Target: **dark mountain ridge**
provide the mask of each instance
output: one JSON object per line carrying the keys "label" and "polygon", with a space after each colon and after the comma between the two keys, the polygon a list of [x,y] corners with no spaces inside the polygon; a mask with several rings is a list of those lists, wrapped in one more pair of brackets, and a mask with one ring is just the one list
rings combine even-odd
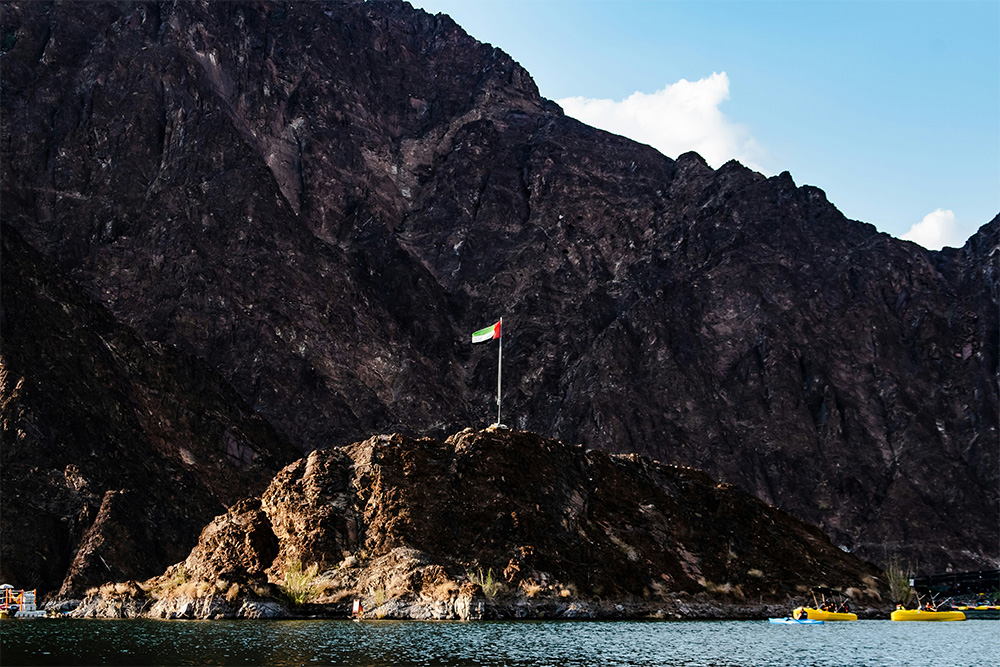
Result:
{"label": "dark mountain ridge", "polygon": [[13,3],[2,7],[2,218],[147,341],[171,345],[208,363],[287,441],[306,451],[389,431],[442,435],[492,417],[495,353],[467,345],[468,333],[504,315],[504,422],[571,442],[696,466],[822,527],[837,544],[880,562],[894,554],[922,569],[996,566],[999,510],[997,217],[959,249],[930,252],[843,217],[817,187],[797,187],[788,173],[768,179],[732,161],[715,171],[693,152],[671,161],[651,148],[583,125],[540,96],[529,75],[502,51],[476,42],[445,16],[430,16],[403,3]]}

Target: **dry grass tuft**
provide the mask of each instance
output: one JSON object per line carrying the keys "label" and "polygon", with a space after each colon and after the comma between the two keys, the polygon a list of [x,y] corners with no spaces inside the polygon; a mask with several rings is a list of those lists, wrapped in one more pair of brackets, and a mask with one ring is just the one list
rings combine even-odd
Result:
{"label": "dry grass tuft", "polygon": [[653,595],[660,599],[667,599],[671,592],[671,588],[667,583],[660,581],[654,581],[651,585]]}
{"label": "dry grass tuft", "polygon": [[525,594],[529,598],[534,598],[543,590],[543,586],[530,579],[521,582],[521,587]]}
{"label": "dry grass tuft", "polygon": [[166,596],[169,600],[176,597],[203,598],[215,593],[215,588],[214,584],[204,581],[189,581],[167,592]]}
{"label": "dry grass tuft", "polygon": [[565,598],[580,598],[579,591],[576,585],[572,583],[569,583],[562,586],[559,592],[560,597]]}
{"label": "dry grass tuft", "polygon": [[710,581],[706,581],[705,588],[706,592],[713,594],[732,595],[738,598],[742,598],[744,595],[742,590],[738,585],[734,586],[729,581],[721,584],[716,584]]}
{"label": "dry grass tuft", "polygon": [[435,586],[430,592],[430,597],[433,599],[446,600],[456,595],[460,589],[459,585],[454,580],[446,579]]}
{"label": "dry grass tuft", "polygon": [[881,600],[882,597],[878,589],[877,579],[869,575],[863,578],[862,581],[865,586],[864,592],[867,596]]}

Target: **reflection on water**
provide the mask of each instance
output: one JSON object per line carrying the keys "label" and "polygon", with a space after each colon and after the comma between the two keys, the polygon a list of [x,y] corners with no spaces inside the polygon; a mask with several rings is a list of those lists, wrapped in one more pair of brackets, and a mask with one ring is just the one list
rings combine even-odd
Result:
{"label": "reflection on water", "polygon": [[864,621],[818,625],[772,625],[764,621],[721,622],[619,621],[406,622],[386,621],[124,621],[38,619],[0,622],[0,665],[18,665],[363,665],[484,666],[551,665],[555,666],[594,665],[758,666],[813,665],[884,667],[951,665],[997,665],[1000,660],[1000,621],[970,621],[954,623],[896,623],[888,621]]}

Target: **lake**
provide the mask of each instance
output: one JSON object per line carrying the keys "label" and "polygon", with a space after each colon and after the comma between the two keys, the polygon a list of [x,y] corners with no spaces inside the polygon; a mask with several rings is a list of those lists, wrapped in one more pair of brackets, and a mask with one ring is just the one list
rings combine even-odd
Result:
{"label": "lake", "polygon": [[763,666],[814,665],[878,667],[1000,664],[1000,621],[972,621],[945,623],[899,623],[885,620],[786,626],[760,621],[537,621],[449,622],[316,620],[286,621],[186,621],[39,619],[0,622],[0,663],[6,667],[17,665],[332,665],[515,666],[519,665],[586,666],[620,665]]}

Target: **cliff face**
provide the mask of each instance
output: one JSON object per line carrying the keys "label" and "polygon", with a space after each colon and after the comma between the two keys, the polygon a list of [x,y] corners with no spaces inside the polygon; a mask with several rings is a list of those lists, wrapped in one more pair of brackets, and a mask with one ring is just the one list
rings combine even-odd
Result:
{"label": "cliff face", "polygon": [[[518,432],[466,430],[442,442],[429,439],[413,440],[400,436],[378,436],[340,450],[320,450],[285,468],[262,495],[262,508],[272,521],[280,546],[271,574],[283,573],[291,562],[316,563],[323,569],[338,565],[346,555],[362,551],[374,559],[406,547],[429,553],[444,566],[466,563],[490,568],[514,586],[523,581],[572,583],[583,595],[641,595],[643,589],[662,585],[666,590],[700,592],[708,583],[740,585],[748,595],[790,593],[797,584],[816,579],[861,587],[861,578],[876,573],[829,543],[819,530],[765,505],[737,487],[716,483],[701,471],[663,464],[635,455],[613,455]],[[748,572],[756,568],[769,574],[759,578]]]}
{"label": "cliff face", "polygon": [[4,218],[144,340],[174,346],[216,370],[283,437],[304,452],[391,430],[444,435],[465,424],[491,420],[495,354],[466,344],[470,332],[504,315],[504,422],[590,446],[695,466],[823,527],[837,544],[879,561],[895,553],[922,570],[996,565],[999,511],[997,254],[1000,219],[993,219],[963,249],[929,252],[843,217],[816,187],[797,187],[787,173],[768,179],[733,162],[713,171],[694,153],[670,160],[650,148],[582,125],[539,96],[529,75],[501,51],[475,41],[445,16],[432,17],[400,3],[13,3],[3,6],[2,123]]}
{"label": "cliff face", "polygon": [[[612,455],[521,432],[468,429],[443,441],[384,434],[343,448],[318,450],[284,468],[260,497],[246,500],[211,522],[186,560],[144,586],[157,600],[132,606],[163,615],[171,614],[169,582],[180,577],[201,594],[173,605],[228,616],[248,613],[233,584],[244,593],[289,582],[291,572],[314,567],[313,601],[343,615],[351,599],[359,598],[370,615],[397,617],[477,617],[550,614],[583,615],[685,614],[682,601],[705,608],[744,603],[788,603],[818,585],[851,590],[855,605],[877,604],[885,590],[876,569],[833,546],[822,532],[728,484],[717,484],[701,471],[662,464],[638,455]],[[102,614],[98,595],[84,602],[77,614]],[[224,602],[221,593],[229,588],[234,592]]]}
{"label": "cliff face", "polygon": [[147,579],[185,556],[196,543],[200,530],[220,511],[249,494],[260,493],[280,467],[296,456],[263,420],[245,406],[229,385],[201,362],[158,344],[147,344],[59,274],[59,270],[25,244],[16,232],[3,224],[2,324],[4,337],[0,363],[0,419],[4,433],[0,459],[4,480],[0,516],[4,538],[0,547],[0,578],[9,582],[27,582],[41,591],[72,597],[108,580]]}

